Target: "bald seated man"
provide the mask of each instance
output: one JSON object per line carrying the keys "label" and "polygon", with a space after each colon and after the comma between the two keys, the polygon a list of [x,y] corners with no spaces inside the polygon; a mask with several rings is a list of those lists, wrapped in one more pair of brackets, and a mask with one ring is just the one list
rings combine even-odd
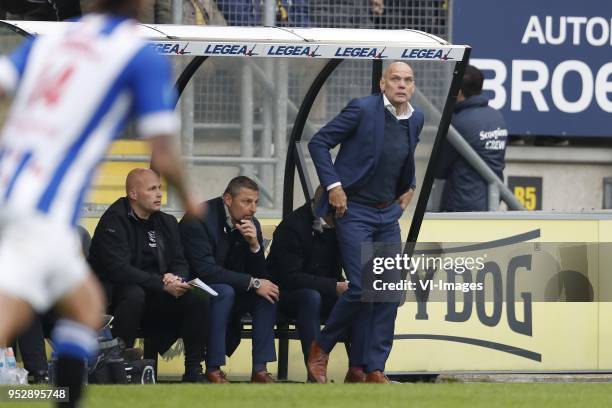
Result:
{"label": "bald seated man", "polygon": [[[312,344],[308,356],[307,367],[310,380],[319,383],[327,383],[327,365],[330,352],[355,320],[364,326],[360,343],[366,345],[361,359],[367,382],[384,384],[389,382],[384,372],[393,341],[395,319],[401,296],[400,291],[378,291],[371,283],[382,280],[391,283],[399,281],[399,271],[390,269],[374,277],[373,270],[362,267],[362,248],[375,249],[384,251],[375,256],[393,257],[400,252],[401,240],[398,220],[409,205],[416,188],[414,153],[424,121],[424,114],[409,104],[415,89],[415,76],[411,67],[404,62],[393,62],[387,66],[380,81],[380,93],[352,100],[340,113],[314,135],[309,143],[309,149],[321,184],[327,190],[315,209],[315,217],[333,216],[343,267],[349,287],[338,299],[317,339]],[[340,146],[336,161],[332,162],[330,149]]]}
{"label": "bald seated man", "polygon": [[132,347],[139,328],[143,329],[148,337],[153,337],[158,353],[164,353],[180,336],[185,344],[185,367],[184,382],[205,382],[200,363],[203,357],[207,323],[208,299],[203,299],[189,290],[189,285],[185,282],[189,276],[188,266],[184,254],[175,217],[161,211],[162,199],[162,188],[160,177],[151,169],[137,168],[129,172],[126,181],[126,196],[119,199],[108,208],[101,218],[93,235],[89,258],[91,266],[102,282],[109,300],[108,313],[114,315],[113,336],[121,338],[128,347]]}

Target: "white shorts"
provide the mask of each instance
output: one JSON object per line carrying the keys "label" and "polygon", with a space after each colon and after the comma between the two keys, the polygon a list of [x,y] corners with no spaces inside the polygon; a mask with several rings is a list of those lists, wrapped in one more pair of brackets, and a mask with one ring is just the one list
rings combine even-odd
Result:
{"label": "white shorts", "polygon": [[25,300],[38,312],[45,312],[61,298],[84,282],[90,272],[83,255],[78,232],[70,226],[51,222],[43,216],[32,216],[27,219],[0,219],[0,292]]}

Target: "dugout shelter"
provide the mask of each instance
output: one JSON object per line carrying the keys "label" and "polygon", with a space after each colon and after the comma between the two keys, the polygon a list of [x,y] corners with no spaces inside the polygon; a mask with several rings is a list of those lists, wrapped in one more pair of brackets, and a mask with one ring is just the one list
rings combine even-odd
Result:
{"label": "dugout shelter", "polygon": [[[308,200],[313,194],[313,184],[309,175],[305,150],[300,144],[315,100],[330,77],[344,62],[357,60],[370,65],[371,93],[379,92],[379,83],[385,61],[401,60],[414,64],[421,64],[416,71],[417,76],[431,64],[444,66],[448,73],[449,91],[439,99],[437,123],[429,124],[431,136],[426,163],[417,187],[418,199],[412,207],[410,226],[406,242],[409,249],[417,240],[434,180],[434,168],[441,145],[446,137],[463,73],[469,59],[470,46],[454,45],[436,36],[416,30],[385,30],[314,28],[198,26],[142,24],[140,33],[158,53],[170,56],[174,60],[179,59],[175,85],[180,99],[197,72],[206,64],[221,58],[231,58],[236,60],[255,59],[288,60],[295,64],[313,66],[312,78],[297,108],[293,123],[283,127],[282,132],[275,132],[275,148],[280,160],[284,154],[284,170],[280,165],[275,175],[276,195],[284,216],[293,210],[296,168],[304,197]],[[27,36],[48,34],[62,26],[76,23],[27,21],[0,21],[1,51],[7,52]],[[286,343],[279,349],[279,378],[286,377],[287,367]],[[269,163],[268,159],[252,157],[241,161],[253,165]],[[241,149],[252,149],[252,142],[241,140]],[[197,164],[197,158],[190,157],[188,161]],[[412,104],[422,107],[420,102],[413,99]],[[242,128],[249,127],[252,123],[241,123]]]}

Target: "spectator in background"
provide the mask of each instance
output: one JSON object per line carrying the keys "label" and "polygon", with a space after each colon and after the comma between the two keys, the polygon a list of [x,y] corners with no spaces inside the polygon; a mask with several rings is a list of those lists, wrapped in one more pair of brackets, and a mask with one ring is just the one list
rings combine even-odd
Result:
{"label": "spectator in background", "polygon": [[229,26],[255,26],[261,24],[261,13],[260,6],[254,4],[253,0],[217,0],[216,2],[219,9],[225,18]]}
{"label": "spectator in background", "polygon": [[[263,25],[264,6],[263,2],[248,0],[217,0],[216,2],[228,25],[233,26],[254,26]],[[275,0],[275,13],[276,25],[280,26],[309,27],[308,0]]]}
{"label": "spectator in background", "polygon": [[183,24],[226,26],[227,23],[223,15],[219,9],[215,0],[184,0],[183,7]]}
{"label": "spectator in background", "polygon": [[[488,99],[481,94],[484,79],[481,71],[476,67],[469,65],[465,71],[455,107],[452,122],[454,127],[502,181],[505,164],[505,152],[508,133],[505,122],[500,112],[488,106]],[[487,183],[469,163],[465,161],[451,145],[447,140],[442,147],[436,178],[446,179],[442,196],[441,211],[485,211],[489,209]]]}
{"label": "spectator in background", "polygon": [[374,23],[377,28],[379,28],[380,23],[381,22],[376,20],[385,15],[385,0],[370,0],[370,12],[373,18]]}
{"label": "spectator in background", "polygon": [[[0,11],[7,12],[1,17],[10,20],[61,21],[79,16],[94,11],[95,0],[5,0],[0,3]],[[196,24],[227,25],[214,0],[183,0],[183,9],[182,24]],[[172,5],[172,0],[154,0],[144,9],[144,14],[141,22],[147,24],[173,24]]]}
{"label": "spectator in background", "polygon": [[379,29],[414,29],[445,37],[446,33],[438,28],[446,26],[445,18],[446,20],[448,4],[447,0],[370,0],[370,12],[375,27]]}
{"label": "spectator in background", "polygon": [[[311,342],[319,335],[322,318],[326,320],[338,298],[348,289],[348,284],[343,277],[340,254],[334,226],[333,216],[330,214],[323,218],[313,216],[314,205],[323,195],[324,189],[320,185],[315,194],[315,198],[294,211],[284,218],[275,230],[271,247],[267,260],[267,267],[281,287],[279,311],[286,316],[295,319],[304,357],[306,361]],[[356,383],[366,381],[363,366],[363,328],[359,319],[355,319],[354,334],[350,336],[349,359],[349,369],[345,377],[345,383]]]}
{"label": "spectator in background", "polygon": [[277,0],[277,10],[276,17],[277,25],[281,26],[300,27],[310,27],[309,12],[309,0]]}
{"label": "spectator in background", "polygon": [[[147,7],[143,7],[143,15],[139,22],[146,24],[172,24],[172,0],[155,0],[153,1],[149,1]],[[96,0],[80,0],[80,6],[83,13],[84,14],[92,12],[95,5]]]}
{"label": "spectator in background", "polygon": [[1,2],[0,6],[7,12],[6,19],[11,20],[24,20],[47,21],[62,21],[71,18],[78,17],[82,14],[78,0],[6,0]]}
{"label": "spectator in background", "polygon": [[369,11],[370,0],[338,0],[334,1],[326,0],[310,0],[310,21],[312,26],[319,27],[352,28],[373,28],[372,22],[369,15]]}
{"label": "spectator in background", "polygon": [[185,372],[182,382],[204,382],[200,364],[204,351],[208,301],[189,291],[190,286],[185,281],[188,277],[188,269],[180,239],[176,217],[160,211],[162,196],[160,177],[151,169],[133,169],[128,175],[126,181],[126,196],[113,203],[102,216],[93,235],[89,259],[93,269],[104,285],[109,303],[109,313],[115,316],[112,332],[114,337],[120,337],[131,349],[140,327],[154,340],[158,352],[164,353],[178,337],[182,337],[185,348]]}
{"label": "spectator in background", "polygon": [[241,175],[231,180],[222,196],[206,201],[207,213],[203,218],[185,214],[179,225],[186,256],[193,275],[201,279],[218,292],[218,296],[211,299],[210,326],[206,356],[206,376],[211,383],[229,383],[220,368],[225,364],[225,355],[230,356],[240,343],[240,318],[246,311],[253,317],[252,354],[252,370],[251,383],[272,383],[273,379],[267,370],[266,364],[276,360],[274,340],[274,327],[276,320],[276,303],[279,297],[278,287],[270,281],[265,264],[263,238],[259,222],[255,217],[259,195],[259,189],[256,183],[247,177]]}

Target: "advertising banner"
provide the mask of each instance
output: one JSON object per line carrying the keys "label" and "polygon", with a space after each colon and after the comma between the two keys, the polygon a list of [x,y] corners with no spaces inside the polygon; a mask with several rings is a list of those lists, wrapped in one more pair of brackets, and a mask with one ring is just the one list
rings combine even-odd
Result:
{"label": "advertising banner", "polygon": [[612,2],[597,0],[572,1],[568,0],[542,0],[538,1],[520,0],[510,2],[502,0],[457,0],[452,2],[452,43],[472,45],[471,63],[484,71],[486,93],[491,99],[490,105],[501,110],[507,122],[510,134],[521,135],[586,136],[612,136],[612,132],[608,126],[612,105]]}

